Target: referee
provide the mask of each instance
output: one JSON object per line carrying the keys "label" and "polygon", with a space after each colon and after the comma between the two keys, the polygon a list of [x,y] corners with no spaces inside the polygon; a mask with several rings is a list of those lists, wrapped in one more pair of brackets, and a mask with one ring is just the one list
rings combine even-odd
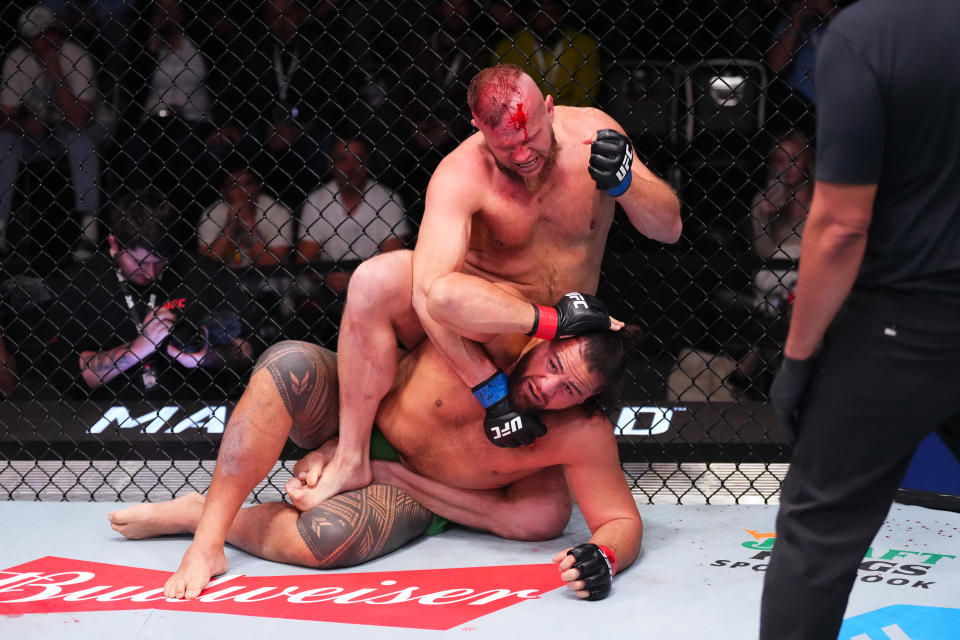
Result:
{"label": "referee", "polygon": [[836,17],[820,42],[816,64],[817,152],[815,191],[803,238],[796,298],[783,363],[770,393],[778,421],[795,450],[782,490],[776,544],[764,581],[760,640],[836,639],[859,564],[883,521],[918,443],[933,430],[955,445],[960,435],[960,130],[960,47],[957,42],[960,8],[958,0],[860,0]]}

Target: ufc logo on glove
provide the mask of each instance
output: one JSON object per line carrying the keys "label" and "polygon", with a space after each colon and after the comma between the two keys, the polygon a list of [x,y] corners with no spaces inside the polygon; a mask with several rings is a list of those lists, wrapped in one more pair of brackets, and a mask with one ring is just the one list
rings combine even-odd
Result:
{"label": "ufc logo on glove", "polygon": [[492,426],[491,429],[494,433],[494,439],[499,439],[505,436],[518,431],[522,429],[522,419],[518,416],[504,423],[502,427]]}
{"label": "ufc logo on glove", "polygon": [[583,295],[577,292],[572,292],[564,295],[564,297],[568,298],[573,301],[573,306],[576,308],[589,309],[589,304],[585,299]]}
{"label": "ufc logo on glove", "polygon": [[627,145],[625,154],[620,167],[616,173],[618,180],[622,182],[630,171],[632,166],[633,154],[632,149]]}

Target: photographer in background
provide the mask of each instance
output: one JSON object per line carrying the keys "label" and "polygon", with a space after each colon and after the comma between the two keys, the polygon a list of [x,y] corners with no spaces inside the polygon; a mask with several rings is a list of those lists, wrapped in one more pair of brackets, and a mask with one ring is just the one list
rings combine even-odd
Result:
{"label": "photographer in background", "polygon": [[110,211],[109,254],[99,253],[83,265],[72,268],[54,288],[56,299],[49,314],[59,332],[51,346],[61,373],[71,374],[73,390],[95,399],[162,397],[224,397],[229,389],[240,388],[242,370],[252,363],[252,354],[240,318],[245,315],[246,300],[235,277],[221,265],[183,250],[172,241],[169,230],[177,215],[157,192],[149,191],[122,197]]}

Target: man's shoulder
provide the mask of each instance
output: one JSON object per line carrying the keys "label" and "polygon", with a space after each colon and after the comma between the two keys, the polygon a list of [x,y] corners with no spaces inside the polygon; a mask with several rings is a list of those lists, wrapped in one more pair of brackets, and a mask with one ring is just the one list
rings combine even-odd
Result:
{"label": "man's shoulder", "polygon": [[475,131],[444,157],[440,164],[450,164],[469,163],[486,162],[493,157],[487,147],[486,147],[482,133]]}
{"label": "man's shoulder", "polygon": [[370,178],[365,189],[364,195],[365,199],[369,195],[381,198],[388,198],[394,192],[390,188],[374,179]]}
{"label": "man's shoulder", "polygon": [[9,65],[10,63],[17,64],[30,57],[30,52],[25,46],[17,46],[9,51],[3,58],[4,62]]}
{"label": "man's shoulder", "polygon": [[591,412],[581,406],[576,406],[564,410],[544,413],[541,417],[548,430],[548,435],[552,436],[551,441],[552,447],[557,453],[557,464],[585,463],[587,458],[601,458],[608,453],[611,446],[616,447],[616,443],[611,422],[601,412]]}
{"label": "man's shoulder", "polygon": [[333,201],[338,188],[335,181],[331,180],[324,183],[316,189],[309,193],[307,199],[305,206],[310,205],[315,207],[319,204],[327,204]]}
{"label": "man's shoulder", "polygon": [[378,209],[394,204],[402,206],[402,202],[397,192],[388,186],[375,180],[371,179],[365,190],[363,195],[364,201]]}
{"label": "man's shoulder", "polygon": [[112,259],[106,251],[98,251],[82,262],[75,262],[57,269],[49,277],[49,282],[86,281],[100,282],[109,274],[112,278],[111,282],[117,281],[114,272],[116,268]]}
{"label": "man's shoulder", "polygon": [[67,39],[62,42],[60,50],[62,55],[72,60],[76,60],[89,54],[88,53],[85,47],[79,43],[73,40]]}
{"label": "man's shoulder", "polygon": [[478,132],[466,139],[442,159],[434,173],[430,183],[454,181],[460,187],[473,185],[480,187],[489,181],[495,166],[494,158],[483,142],[482,134]]}
{"label": "man's shoulder", "polygon": [[564,439],[575,441],[580,441],[588,433],[592,439],[596,433],[609,431],[612,435],[612,425],[603,413],[589,410],[582,405],[578,405],[567,409],[545,413],[543,419],[547,427],[554,426],[559,427],[556,432],[563,435]]}
{"label": "man's shoulder", "polygon": [[[925,23],[926,19],[917,20],[917,9],[913,3],[905,3],[900,0],[871,0],[871,2],[857,2],[843,9],[829,25],[825,33],[833,37],[838,36],[859,47],[865,47],[874,43],[884,33],[889,33],[894,30],[899,38],[901,27],[904,31],[902,36],[911,37],[910,24]],[[960,19],[960,11],[956,11],[956,3],[951,0],[948,4],[954,8],[954,14]],[[932,8],[936,10],[936,2]]]}
{"label": "man's shoulder", "polygon": [[58,270],[51,274],[47,279],[48,286],[56,299],[66,302],[71,301],[77,302],[81,301],[99,305],[98,300],[102,300],[104,296],[112,298],[120,287],[119,282],[114,272],[114,265],[109,256],[103,253],[97,253],[82,263],[75,263]]}
{"label": "man's shoulder", "polygon": [[201,221],[202,221],[208,218],[215,221],[225,220],[230,206],[222,199],[219,199],[211,204],[201,215]]}
{"label": "man's shoulder", "polygon": [[574,138],[581,137],[587,133],[593,133],[600,128],[610,128],[615,125],[619,126],[613,117],[600,109],[593,107],[583,107],[555,106],[555,120],[558,137],[565,137],[569,136]]}
{"label": "man's shoulder", "polygon": [[[186,33],[180,38],[179,51],[180,56],[189,62],[194,61],[194,57],[201,53],[199,46]],[[203,61],[202,56],[199,61]]]}
{"label": "man's shoulder", "polygon": [[269,216],[281,216],[286,217],[291,215],[290,208],[278,199],[267,193],[260,193],[257,198],[257,206]]}

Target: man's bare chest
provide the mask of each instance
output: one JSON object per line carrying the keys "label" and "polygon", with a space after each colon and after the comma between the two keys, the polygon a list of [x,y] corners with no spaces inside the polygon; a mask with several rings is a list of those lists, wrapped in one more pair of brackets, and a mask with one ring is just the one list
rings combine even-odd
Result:
{"label": "man's bare chest", "polygon": [[530,194],[518,188],[498,190],[487,198],[482,209],[475,218],[473,238],[489,250],[506,249],[517,249],[533,244],[545,244],[561,248],[565,246],[577,246],[589,243],[608,230],[613,207],[605,208],[596,191],[577,185],[570,185],[552,189],[544,188]]}

